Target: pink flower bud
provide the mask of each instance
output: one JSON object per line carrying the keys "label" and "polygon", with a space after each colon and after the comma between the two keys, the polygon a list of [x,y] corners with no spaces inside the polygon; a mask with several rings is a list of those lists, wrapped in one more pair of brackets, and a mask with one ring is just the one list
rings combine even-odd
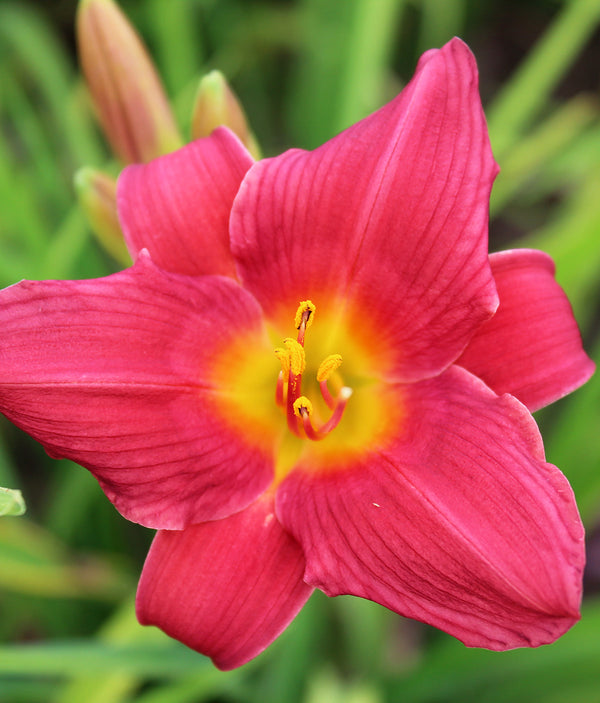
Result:
{"label": "pink flower bud", "polygon": [[142,42],[122,12],[112,0],[80,0],[77,21],[77,37],[81,64],[102,126],[114,152],[125,162],[146,162],[160,155],[174,150],[183,144],[158,74]]}

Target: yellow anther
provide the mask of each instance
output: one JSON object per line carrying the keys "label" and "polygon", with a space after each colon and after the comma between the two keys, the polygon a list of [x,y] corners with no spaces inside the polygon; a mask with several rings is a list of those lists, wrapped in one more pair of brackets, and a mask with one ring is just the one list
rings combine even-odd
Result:
{"label": "yellow anther", "polygon": [[289,361],[292,374],[295,376],[301,375],[304,371],[306,366],[306,362],[304,349],[301,344],[292,338],[286,338],[283,343],[289,355]]}
{"label": "yellow anther", "polygon": [[290,365],[290,355],[288,351],[283,348],[279,347],[274,349],[274,352],[278,360],[280,361],[284,377],[286,380],[289,373]]}
{"label": "yellow anther", "polygon": [[302,411],[304,411],[310,416],[313,410],[311,401],[305,396],[300,396],[294,401],[293,406],[294,412],[297,417],[302,417]]}
{"label": "yellow anther", "polygon": [[333,354],[326,357],[321,363],[317,372],[317,381],[320,383],[328,379],[331,375],[342,363],[342,357],[338,354]]}
{"label": "yellow anther", "polygon": [[296,329],[300,329],[303,321],[305,324],[305,329],[308,329],[312,323],[316,307],[310,299],[305,301],[301,301],[295,315],[295,325]]}

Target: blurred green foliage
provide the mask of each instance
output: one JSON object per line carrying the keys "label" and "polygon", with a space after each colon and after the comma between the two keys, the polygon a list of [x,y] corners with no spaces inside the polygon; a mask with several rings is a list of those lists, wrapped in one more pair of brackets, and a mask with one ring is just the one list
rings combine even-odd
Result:
{"label": "blurred green foliage", "polygon": [[[471,45],[478,59],[493,148],[502,169],[492,196],[491,247],[532,246],[547,250],[557,262],[557,276],[572,300],[588,348],[599,363],[600,261],[600,40],[600,0],[490,0],[482,4],[471,0],[123,0],[122,5],[149,45],[163,77],[184,134],[189,134],[189,117],[199,76],[217,67],[236,89],[266,155],[291,146],[314,147],[395,95],[410,76],[420,52],[459,34]],[[41,449],[3,420],[0,426],[0,485],[22,488],[28,505],[28,516],[0,520],[0,641],[0,702],[5,703],[194,703],[200,701],[275,703],[402,703],[600,701],[597,663],[600,659],[600,602],[590,579],[581,623],[551,647],[498,654],[467,649],[444,634],[404,620],[367,601],[315,595],[291,627],[266,653],[239,671],[218,673],[208,661],[153,629],[141,628],[134,620],[132,594],[151,534],[120,519],[89,474],[70,463],[49,461]],[[119,173],[100,135],[74,55],[73,26],[76,0],[44,4],[0,0],[0,283],[3,287],[23,278],[79,278],[103,275],[120,268],[97,244],[76,204],[71,177],[84,164]],[[539,415],[549,460],[559,465],[571,480],[592,539],[600,513],[600,381],[593,382]]]}

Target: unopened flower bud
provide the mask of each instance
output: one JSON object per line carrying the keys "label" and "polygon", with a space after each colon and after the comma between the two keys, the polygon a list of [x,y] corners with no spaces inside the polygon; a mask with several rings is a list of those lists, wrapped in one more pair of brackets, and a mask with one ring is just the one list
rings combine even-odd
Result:
{"label": "unopened flower bud", "polygon": [[81,64],[102,126],[109,142],[116,155],[125,162],[146,162],[158,156],[176,149],[183,144],[158,74],[140,38],[116,4],[111,0],[80,0],[77,19],[77,37]]}
{"label": "unopened flower bud", "polygon": [[194,139],[208,136],[214,129],[220,126],[225,126],[232,130],[256,159],[260,158],[260,149],[256,140],[250,129],[243,109],[238,99],[221,72],[214,70],[204,76],[200,82],[193,110],[191,132]]}
{"label": "unopened flower bud", "polygon": [[90,227],[105,250],[118,261],[126,265],[131,265],[131,258],[127,250],[118,219],[116,203],[116,181],[108,175],[88,167],[80,169],[76,174],[74,181],[79,203],[88,221]]}

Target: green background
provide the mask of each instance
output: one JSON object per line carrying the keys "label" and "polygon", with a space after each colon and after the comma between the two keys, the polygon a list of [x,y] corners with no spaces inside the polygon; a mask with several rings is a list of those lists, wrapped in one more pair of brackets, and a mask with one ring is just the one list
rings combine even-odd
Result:
{"label": "green background", "polygon": [[[88,473],[67,461],[51,461],[40,448],[2,418],[0,422],[0,486],[22,489],[29,510],[24,517],[0,517],[0,703],[180,703],[204,701],[274,703],[421,703],[534,701],[548,703],[600,701],[600,533],[600,382],[596,377],[581,390],[536,415],[544,436],[548,459],[559,466],[572,482],[588,533],[589,554],[582,622],[555,644],[535,650],[495,653],[468,649],[441,632],[401,618],[372,603],[349,597],[328,599],[318,592],[279,640],[254,662],[231,673],[218,672],[209,661],[153,629],[137,626],[132,608],[135,586],[152,533],[119,517]],[[600,0],[467,1],[463,0],[128,0],[121,5],[152,50],[185,137],[199,77],[215,67],[223,71],[239,95],[266,156],[292,146],[314,147],[393,97],[409,79],[420,53],[458,34],[469,43],[479,63],[482,94],[495,155],[501,167],[491,202],[490,249],[529,245],[549,251],[557,263],[557,276],[571,299],[589,353],[600,361],[600,33]],[[35,3],[0,1],[0,283],[3,287],[23,278],[80,278],[104,275],[121,268],[97,243],[76,203],[72,174],[86,164],[117,174],[121,166],[112,158],[97,126],[76,60],[74,33],[75,0]]]}

